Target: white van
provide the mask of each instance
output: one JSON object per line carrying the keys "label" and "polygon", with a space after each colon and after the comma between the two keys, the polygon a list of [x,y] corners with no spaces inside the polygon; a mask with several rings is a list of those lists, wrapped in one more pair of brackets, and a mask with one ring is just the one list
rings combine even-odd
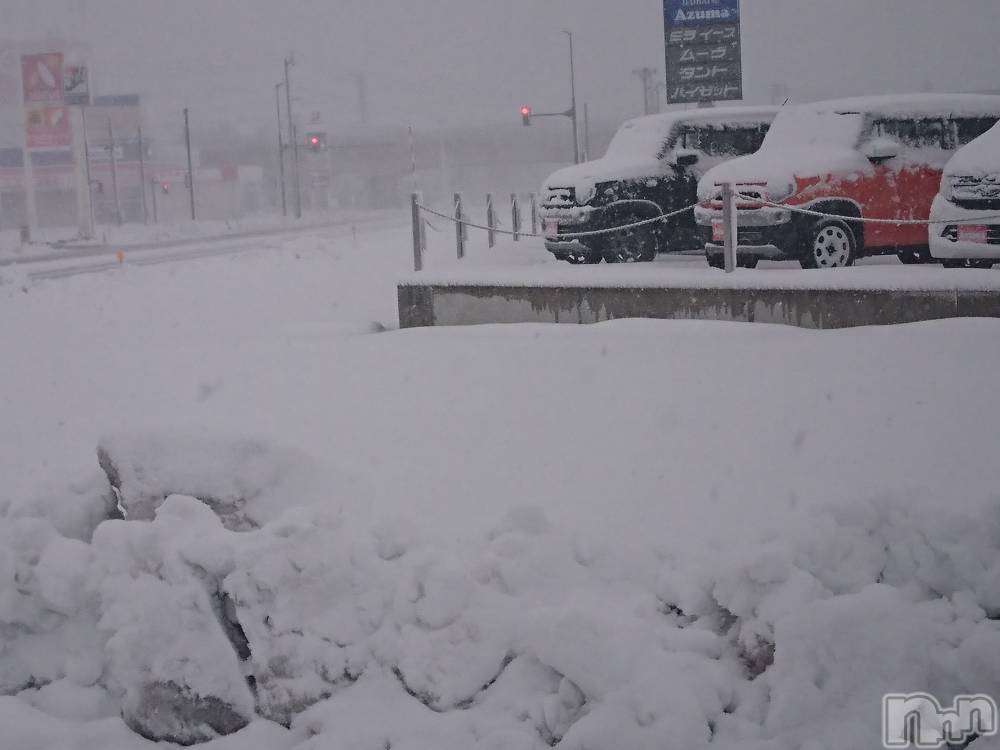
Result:
{"label": "white van", "polygon": [[939,193],[932,204],[931,221],[944,223],[931,223],[929,242],[931,254],[946,267],[988,268],[1000,262],[1000,123],[959,150],[945,167]]}

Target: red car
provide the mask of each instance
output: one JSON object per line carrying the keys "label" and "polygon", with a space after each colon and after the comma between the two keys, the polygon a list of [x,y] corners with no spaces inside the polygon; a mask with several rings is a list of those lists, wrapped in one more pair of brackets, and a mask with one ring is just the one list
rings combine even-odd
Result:
{"label": "red car", "polygon": [[[780,113],[758,151],[709,170],[699,183],[699,205],[695,214],[710,265],[723,266],[722,185],[731,182],[738,194],[738,258],[741,266],[754,267],[760,259],[797,260],[806,268],[850,266],[859,256],[896,253],[906,263],[930,261],[927,227],[919,224],[872,224],[854,220],[859,218],[926,220],[939,187],[943,167],[955,150],[990,129],[1000,118],[1000,97],[976,95],[909,95],[856,98],[789,107]],[[806,209],[840,218],[821,217],[796,212],[792,208]]]}

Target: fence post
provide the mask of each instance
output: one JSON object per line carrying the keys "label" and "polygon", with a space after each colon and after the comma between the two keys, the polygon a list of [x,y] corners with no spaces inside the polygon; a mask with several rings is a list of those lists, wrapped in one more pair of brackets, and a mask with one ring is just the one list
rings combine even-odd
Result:
{"label": "fence post", "polygon": [[423,261],[422,257],[424,248],[423,243],[422,221],[420,205],[421,199],[421,193],[417,192],[412,192],[411,197],[412,227],[413,237],[414,271],[418,272],[422,270]]}
{"label": "fence post", "polygon": [[539,234],[538,218],[539,220],[538,211],[538,198],[537,193],[533,192],[530,195],[530,200],[531,228],[532,234]]}
{"label": "fence post", "polygon": [[462,259],[465,254],[465,225],[462,223],[464,219],[463,212],[462,197],[461,193],[456,192],[454,195],[455,217],[456,225],[456,238],[457,258]]}
{"label": "fence post", "polygon": [[519,203],[517,194],[512,192],[511,197],[512,227],[513,241],[517,242],[520,241],[521,220]]}
{"label": "fence post", "polygon": [[735,189],[731,183],[724,183],[723,188],[723,200],[724,250],[724,265],[726,273],[734,273],[737,263],[737,256],[738,234],[737,230],[738,220]]}
{"label": "fence post", "polygon": [[493,193],[488,193],[486,198],[487,202],[486,211],[487,216],[488,238],[488,247],[491,248],[495,247],[496,241],[496,237],[495,228],[496,228],[494,207],[493,202]]}

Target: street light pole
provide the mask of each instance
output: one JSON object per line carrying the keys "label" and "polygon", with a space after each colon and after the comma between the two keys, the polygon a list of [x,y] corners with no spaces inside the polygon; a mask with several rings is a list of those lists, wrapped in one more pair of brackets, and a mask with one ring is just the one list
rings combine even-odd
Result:
{"label": "street light pole", "polygon": [[561,31],[569,37],[570,62],[571,84],[571,103],[570,114],[573,130],[574,152],[574,164],[580,164],[580,154],[579,133],[577,119],[576,90],[575,85],[575,64],[573,40],[573,33],[567,30]]}
{"label": "street light pole", "polygon": [[275,84],[277,116],[279,168],[280,189],[281,199],[282,215],[287,217],[286,183],[285,178],[284,155],[284,145],[282,135],[281,113],[280,102],[280,90],[284,83]]}
{"label": "street light pole", "polygon": [[295,218],[300,220],[302,215],[300,173],[299,162],[298,145],[293,122],[292,99],[289,71],[289,67],[294,64],[294,58],[284,58],[284,65],[286,100],[288,123],[288,129],[292,142],[295,207]]}

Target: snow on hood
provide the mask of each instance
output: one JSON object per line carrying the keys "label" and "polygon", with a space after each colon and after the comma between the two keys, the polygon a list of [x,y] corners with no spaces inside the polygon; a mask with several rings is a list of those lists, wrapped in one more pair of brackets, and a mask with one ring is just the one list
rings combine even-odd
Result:
{"label": "snow on hood", "polygon": [[663,171],[663,165],[655,161],[646,161],[622,162],[608,157],[561,169],[550,175],[545,184],[545,188],[574,188],[576,196],[582,199],[591,193],[600,182],[634,179],[656,175]]}
{"label": "snow on hood", "polygon": [[782,192],[787,185],[795,183],[796,177],[805,178],[864,171],[872,167],[861,153],[853,149],[842,147],[828,149],[805,147],[761,150],[754,154],[738,158],[719,165],[708,171],[699,182],[698,191],[699,200],[709,200],[717,184],[727,182],[749,184],[766,184],[771,192]]}
{"label": "snow on hood", "polygon": [[1000,173],[1000,122],[991,129],[959,150],[949,162],[945,169],[945,174],[949,176],[956,175],[982,177],[988,174]]}

